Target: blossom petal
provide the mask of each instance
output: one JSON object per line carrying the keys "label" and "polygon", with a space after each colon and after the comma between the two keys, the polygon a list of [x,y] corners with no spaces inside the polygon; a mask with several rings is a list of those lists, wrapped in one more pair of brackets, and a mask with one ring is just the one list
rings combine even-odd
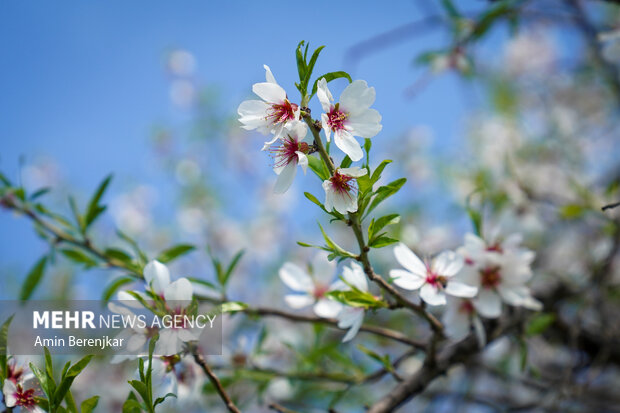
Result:
{"label": "blossom petal", "polygon": [[486,288],[482,288],[479,292],[478,296],[473,300],[474,306],[478,312],[484,317],[489,318],[498,318],[501,314],[501,301],[499,295],[494,291]]}
{"label": "blossom petal", "polygon": [[438,275],[446,277],[451,277],[461,270],[463,266],[463,258],[459,255],[452,251],[445,251],[440,254],[433,260],[432,267],[433,271]]}
{"label": "blossom petal", "polygon": [[288,262],[286,262],[279,271],[279,275],[284,284],[285,284],[292,290],[300,292],[305,292],[311,294],[314,290],[314,284],[310,276],[305,271],[295,264]]}
{"label": "blossom petal", "polygon": [[6,379],[5,378],[3,388],[4,400],[6,407],[10,408],[15,406],[17,402],[17,396],[16,398],[17,389],[15,385],[12,380]]}
{"label": "blossom petal", "polygon": [[347,119],[346,127],[354,136],[358,136],[370,139],[377,135],[382,129],[380,122],[382,118],[378,111],[374,109],[366,109],[357,115],[351,116]]}
{"label": "blossom petal", "polygon": [[257,95],[262,99],[267,102],[275,104],[281,104],[286,98],[286,92],[282,87],[277,84],[266,82],[262,83],[258,83],[254,84],[252,88],[253,92]]}
{"label": "blossom petal", "polygon": [[331,102],[333,102],[333,97],[327,85],[327,82],[325,78],[321,78],[317,84],[317,96],[320,102],[322,107],[325,112],[329,112],[331,109]]}
{"label": "blossom petal", "polygon": [[313,308],[315,314],[320,317],[325,318],[331,318],[335,317],[339,314],[342,309],[343,305],[341,303],[325,298],[324,298],[317,301]]}
{"label": "blossom petal", "polygon": [[294,309],[299,309],[307,307],[313,304],[315,301],[313,297],[307,294],[289,294],[284,297],[284,299],[288,306]]}
{"label": "blossom petal", "polygon": [[152,289],[155,293],[159,295],[163,293],[165,288],[170,284],[170,274],[167,266],[159,262],[160,261],[153,260],[146,265],[144,269],[144,277],[146,282]]}
{"label": "blossom petal", "polygon": [[413,274],[420,277],[426,278],[427,273],[427,269],[425,264],[419,259],[417,255],[410,250],[405,244],[399,243],[393,250],[396,258],[399,263]]}
{"label": "blossom petal", "polygon": [[367,81],[361,80],[356,80],[351,83],[345,88],[340,97],[340,103],[341,107],[352,114],[356,114],[370,107],[375,102],[376,94],[374,87],[368,87]]}
{"label": "blossom petal", "polygon": [[239,120],[243,125],[242,127],[247,130],[258,129],[261,133],[265,134],[269,133],[267,126],[269,123],[266,119],[267,112],[270,107],[270,105],[262,101],[256,100],[246,100],[240,104],[237,111],[240,117]]}
{"label": "blossom petal", "polygon": [[263,65],[264,68],[266,72],[266,80],[268,83],[272,83],[277,84],[277,82],[274,77],[269,66],[265,65]]}
{"label": "blossom petal", "polygon": [[478,288],[473,286],[468,285],[454,280],[449,280],[445,289],[445,293],[457,297],[473,298],[478,292]]}
{"label": "blossom petal", "polygon": [[334,273],[336,268],[336,264],[335,261],[328,261],[328,253],[324,251],[319,251],[314,257],[312,261],[312,268],[314,279],[319,282],[325,284],[329,283],[334,277]]}
{"label": "blossom petal", "polygon": [[274,188],[274,193],[280,194],[284,193],[289,189],[293,182],[296,175],[297,169],[297,162],[290,162],[285,166],[277,171],[278,175]]}
{"label": "blossom petal", "polygon": [[325,207],[327,211],[332,211],[334,207],[334,191],[333,191],[331,182],[329,180],[325,180],[322,185],[324,190],[325,190],[325,198],[324,207]]}
{"label": "blossom petal", "polygon": [[421,299],[425,301],[428,304],[433,306],[444,305],[446,304],[446,298],[444,293],[437,288],[432,285],[428,284],[424,284],[420,290],[420,295]]}
{"label": "blossom petal", "polygon": [[408,271],[400,269],[394,269],[390,271],[390,277],[394,279],[394,284],[403,289],[408,290],[416,290],[420,288],[425,282],[425,278],[414,274]]}
{"label": "blossom petal", "polygon": [[359,143],[349,131],[343,129],[335,132],[334,142],[338,148],[348,155],[351,160],[355,162],[360,160],[363,156],[363,152]]}
{"label": "blossom petal", "polygon": [[368,173],[367,169],[354,166],[356,167],[343,168],[339,168],[338,170],[341,174],[356,178],[358,178],[367,174]]}
{"label": "blossom petal", "polygon": [[193,296],[193,288],[191,284],[188,279],[184,278],[180,278],[167,286],[164,292],[164,297],[166,301],[191,301]]}
{"label": "blossom petal", "polygon": [[350,262],[350,267],[343,267],[343,278],[346,282],[350,284],[359,290],[364,292],[368,292],[368,283],[363,268],[358,264],[354,262]]}

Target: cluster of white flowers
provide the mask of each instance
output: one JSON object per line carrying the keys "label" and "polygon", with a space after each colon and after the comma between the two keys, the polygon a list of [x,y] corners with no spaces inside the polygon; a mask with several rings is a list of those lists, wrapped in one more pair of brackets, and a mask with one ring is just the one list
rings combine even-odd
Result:
{"label": "cluster of white flowers", "polygon": [[[265,135],[272,135],[270,140],[265,142],[263,149],[271,152],[274,156],[274,171],[278,176],[274,191],[278,193],[285,193],[293,182],[297,170],[297,166],[301,166],[305,174],[308,164],[308,156],[316,150],[308,134],[308,128],[303,118],[302,109],[298,104],[289,101],[286,91],[277,83],[269,67],[265,65],[266,75],[266,82],[254,84],[252,90],[261,100],[248,100],[241,103],[238,109],[239,119],[245,130],[256,130]],[[324,77],[317,82],[317,96],[324,111],[321,115],[321,126],[329,143],[333,132],[335,145],[354,162],[363,158],[363,151],[355,137],[370,139],[382,131],[381,116],[377,110],[369,108],[375,102],[375,90],[362,80],[353,81],[342,92],[339,103],[335,103]],[[325,208],[329,211],[335,210],[343,214],[357,211],[355,179],[368,172],[357,167],[337,169],[332,176],[324,181],[323,186],[326,195]]]}
{"label": "cluster of white flowers", "polygon": [[496,241],[488,243],[476,235],[466,233],[464,245],[455,252],[450,251],[441,253],[429,263],[421,260],[402,243],[393,249],[397,260],[406,270],[392,270],[390,274],[397,286],[407,290],[420,290],[420,298],[428,304],[435,306],[448,304],[443,319],[447,336],[457,341],[467,337],[473,324],[480,341],[484,342],[484,330],[479,316],[487,318],[498,318],[502,311],[502,301],[513,306],[520,306],[534,310],[541,310],[541,305],[531,294],[526,284],[532,276],[531,264],[536,254],[521,246],[521,236],[512,235],[502,240],[496,237]]}
{"label": "cluster of white flowers", "polygon": [[[484,328],[480,318],[496,318],[501,315],[502,302],[514,306],[519,306],[534,310],[541,310],[541,305],[531,294],[526,284],[532,277],[531,264],[534,258],[533,252],[520,246],[521,238],[516,235],[489,243],[472,234],[466,234],[464,245],[456,251],[444,251],[431,260],[423,261],[404,244],[398,244],[393,250],[396,261],[405,269],[394,269],[389,272],[396,286],[409,291],[419,291],[420,299],[430,306],[447,305],[443,317],[446,335],[457,342],[468,336],[473,325],[480,342],[485,342]],[[338,318],[338,327],[349,329],[343,341],[353,339],[360,327],[364,317],[364,308],[344,305],[326,294],[332,291],[348,291],[353,287],[362,292],[369,292],[367,279],[362,267],[354,262],[343,268],[342,279],[331,282],[336,264],[328,262],[325,254],[318,254],[312,262],[312,275],[290,262],[285,263],[280,272],[280,277],[287,286],[297,293],[285,296],[286,303],[295,310],[313,305],[315,315],[325,318]]]}
{"label": "cluster of white flowers", "polygon": [[[185,308],[193,299],[193,287],[189,280],[183,277],[173,282],[170,279],[170,272],[166,265],[152,259],[145,267],[143,272],[147,292],[132,292],[140,297],[147,303],[152,303],[154,296],[166,303],[166,309],[172,314],[182,314]],[[196,332],[183,328],[164,328],[159,333],[159,337],[154,352],[158,355],[175,355],[182,350],[184,343],[197,340]],[[154,333],[148,328],[140,328],[135,324],[133,328],[125,330],[118,335],[127,341],[126,351],[131,354],[147,354],[145,349],[149,339]],[[109,309],[115,313],[133,316],[131,308],[144,309],[143,305],[137,300],[135,296],[126,291],[118,291],[117,298],[123,305],[112,302],[108,304]],[[113,364],[135,356],[115,355],[112,360]]]}

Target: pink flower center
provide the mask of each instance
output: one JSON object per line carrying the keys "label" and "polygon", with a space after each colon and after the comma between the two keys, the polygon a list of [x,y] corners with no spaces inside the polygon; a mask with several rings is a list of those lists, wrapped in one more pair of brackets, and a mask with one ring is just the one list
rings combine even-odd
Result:
{"label": "pink flower center", "polygon": [[275,125],[289,121],[295,119],[295,112],[299,105],[289,102],[287,98],[280,104],[272,104],[270,109],[269,109],[265,118]]}
{"label": "pink flower center", "polygon": [[500,267],[487,267],[487,268],[480,270],[481,280],[481,285],[485,288],[494,288],[500,283],[501,279]]}
{"label": "pink flower center", "polygon": [[16,391],[14,395],[16,399],[16,405],[26,407],[33,407],[37,404],[34,395],[34,389],[24,390],[21,385],[16,385]]}
{"label": "pink flower center", "polygon": [[437,288],[445,286],[447,282],[447,281],[446,277],[442,276],[443,275],[438,274],[432,270],[429,263],[427,261],[426,266],[427,270],[425,282]]}
{"label": "pink flower center", "polygon": [[305,142],[298,142],[289,136],[280,146],[270,148],[269,151],[274,155],[275,159],[274,167],[283,167],[293,162],[297,162],[298,158],[297,152],[301,152],[307,155],[310,151],[310,145]]}
{"label": "pink flower center", "polygon": [[345,123],[349,113],[339,110],[339,104],[336,104],[330,111],[327,115],[327,123],[329,127],[332,131],[335,131],[344,129]]}
{"label": "pink flower center", "polygon": [[461,304],[459,308],[459,312],[468,314],[472,314],[474,312],[474,308],[472,303],[468,300],[464,300]]}
{"label": "pink flower center", "polygon": [[492,252],[503,253],[503,250],[500,244],[498,243],[496,243],[486,248],[486,249],[488,252]]}
{"label": "pink flower center", "polygon": [[356,188],[353,183],[354,178],[350,176],[343,174],[342,175],[337,169],[333,176],[329,179],[332,185],[333,190],[337,193],[344,195],[345,194],[350,197],[350,191],[356,192]]}
{"label": "pink flower center", "polygon": [[319,299],[323,298],[328,291],[329,287],[325,285],[319,284],[318,283],[315,287],[313,294],[315,299]]}

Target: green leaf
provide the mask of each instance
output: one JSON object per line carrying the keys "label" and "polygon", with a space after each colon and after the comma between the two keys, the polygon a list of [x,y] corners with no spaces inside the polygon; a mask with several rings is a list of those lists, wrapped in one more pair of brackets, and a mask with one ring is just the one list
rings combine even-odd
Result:
{"label": "green leaf", "polygon": [[[78,409],[72,394],[70,390],[66,392],[66,394],[64,399],[67,407],[67,411],[71,413],[79,413]],[[56,411],[59,412],[59,411],[60,410]],[[60,406],[59,409],[61,408]]]}
{"label": "green leaf", "polygon": [[399,241],[398,239],[394,239],[386,236],[379,236],[371,241],[369,244],[370,247],[375,248],[380,248],[391,245],[395,243],[398,243]]}
{"label": "green leaf", "polygon": [[329,213],[325,208],[323,204],[312,194],[308,192],[304,192],[304,196],[309,200],[320,207],[322,210]]}
{"label": "green leaf", "polygon": [[576,204],[569,204],[561,207],[559,213],[561,218],[567,220],[573,220],[581,218],[586,212],[586,208],[580,205]]}
{"label": "green leaf", "polygon": [[302,87],[302,83],[306,76],[306,65],[303,53],[302,52],[302,48],[306,42],[302,40],[298,45],[296,52],[296,58],[298,73],[300,81],[298,85],[298,89],[303,96],[304,91]]}
{"label": "green leaf", "polygon": [[117,235],[130,246],[134,251],[134,252],[139,258],[142,263],[142,264],[146,264],[148,260],[147,256],[144,253],[139,247],[136,241],[131,238],[130,237],[119,230],[117,230]]}
{"label": "green leaf", "polygon": [[122,409],[122,413],[140,413],[143,409],[143,407],[137,400],[133,399],[127,399],[124,403]]}
{"label": "green leaf", "polygon": [[14,316],[15,315],[11,315],[2,325],[0,328],[0,372],[2,380],[0,382],[3,382],[6,378],[8,374],[7,366],[8,354],[7,345],[8,339],[8,335],[9,327]]}
{"label": "green leaf", "polygon": [[450,17],[454,19],[455,18],[459,18],[461,15],[451,0],[441,0],[442,5]]}
{"label": "green leaf", "polygon": [[50,188],[41,188],[33,193],[30,197],[30,201],[33,201],[37,199],[50,192]]}
{"label": "green leaf", "polygon": [[53,397],[49,400],[53,400],[54,404],[59,405],[65,397],[75,379],[88,364],[92,358],[92,355],[88,355],[81,359],[67,370],[58,387],[54,393]]}
{"label": "green leaf", "polygon": [[344,157],[340,165],[340,168],[347,168],[352,164],[352,160],[350,159],[348,155]]}
{"label": "green leaf", "polygon": [[53,366],[51,354],[48,348],[44,346],[45,364],[46,372],[48,376],[53,378]]}
{"label": "green leaf", "polygon": [[143,400],[147,403],[149,402],[148,391],[146,384],[138,380],[131,380],[127,382],[136,390]]}
{"label": "green leaf", "polygon": [[406,182],[406,178],[400,178],[384,186],[379,187],[375,194],[374,198],[366,212],[366,216],[378,206],[382,202],[389,197],[397,193]]}
{"label": "green leaf", "polygon": [[177,396],[173,393],[167,393],[166,395],[162,397],[158,397],[154,402],[153,407],[157,406],[159,404],[164,402],[168,397],[172,397],[176,398]]}
{"label": "green leaf", "polygon": [[234,256],[229,265],[223,276],[222,285],[226,285],[230,279],[231,276],[234,270],[237,266],[243,256],[245,252],[244,250],[241,250]]}
{"label": "green leaf", "polygon": [[102,300],[106,302],[110,300],[113,295],[118,291],[118,289],[124,285],[134,282],[135,278],[127,276],[123,276],[118,278],[117,278],[107,285],[104,290],[102,296]]}
{"label": "green leaf", "polygon": [[5,175],[0,172],[0,182],[2,182],[5,186],[9,187],[13,185],[11,183],[10,181]]}
{"label": "green leaf", "polygon": [[[315,50],[310,60],[307,64],[305,68],[305,74],[301,82],[302,88],[304,92],[307,92],[307,87],[309,83],[315,65],[320,53],[325,46],[321,46]],[[306,54],[308,49],[309,43],[306,48]],[[304,61],[306,56],[304,54]]]}
{"label": "green leaf", "polygon": [[221,308],[222,313],[233,313],[241,311],[243,311],[248,308],[248,305],[242,302],[234,301],[229,301],[231,302],[226,302],[222,303]]}
{"label": "green leaf", "polygon": [[72,249],[64,249],[60,251],[63,255],[72,261],[79,264],[83,264],[87,268],[93,267],[97,266],[97,262],[95,260],[84,253],[78,250]]}
{"label": "green leaf", "polygon": [[84,224],[84,219],[81,214],[75,200],[72,196],[69,196],[69,201],[70,207],[79,230],[83,232],[85,227]]}
{"label": "green leaf", "polygon": [[371,179],[372,184],[375,184],[381,177],[382,173],[386,166],[392,162],[392,160],[383,160],[380,164],[373,172]]}
{"label": "green leaf", "polygon": [[202,285],[206,287],[217,291],[218,289],[214,284],[208,281],[201,279],[193,277],[186,277],[191,283],[198,284]]}
{"label": "green leaf", "polygon": [[319,226],[325,241],[327,245],[328,250],[334,253],[327,257],[330,261],[336,257],[345,258],[356,258],[357,256],[351,252],[347,251],[341,247],[327,235],[320,223],[319,222]]}
{"label": "green leaf", "polygon": [[368,228],[368,239],[372,240],[375,235],[385,227],[387,226],[396,224],[400,222],[400,214],[390,214],[385,216],[381,217],[375,221],[374,218],[371,222]]}
{"label": "green leaf", "polygon": [[329,178],[329,172],[323,162],[319,157],[312,156],[308,156],[308,165],[313,172],[323,181]]}
{"label": "green leaf", "polygon": [[171,261],[181,256],[189,253],[195,250],[195,246],[187,244],[180,244],[166,250],[159,254],[159,255],[156,259],[162,263],[166,263]]}
{"label": "green leaf", "polygon": [[50,391],[49,387],[50,383],[49,384],[48,376],[36,366],[32,363],[29,363],[30,368],[32,372],[36,377],[40,384],[41,388],[49,399],[51,399],[53,395]]}
{"label": "green leaf", "polygon": [[112,178],[112,175],[108,175],[100,184],[91,199],[88,205],[85,216],[84,221],[84,230],[90,226],[98,217],[105,209],[105,207],[98,205],[109,184]]}
{"label": "green leaf", "polygon": [[96,407],[98,403],[99,399],[100,396],[94,396],[92,397],[87,399],[82,402],[80,406],[81,413],[91,413]]}
{"label": "green leaf", "polygon": [[313,85],[312,92],[310,96],[311,97],[315,95],[317,91],[318,87],[318,81],[323,78],[325,78],[327,83],[331,82],[333,80],[340,78],[345,78],[350,82],[348,83],[352,83],[352,79],[350,75],[346,72],[342,71],[335,71],[337,72],[333,72],[327,73],[318,77],[315,81]]}
{"label": "green leaf", "polygon": [[527,337],[530,337],[542,334],[549,327],[555,322],[556,318],[553,313],[543,313],[537,315],[531,320],[527,326],[525,333]]}
{"label": "green leaf", "polygon": [[20,294],[20,300],[24,301],[29,299],[36,288],[42,279],[47,261],[47,257],[45,256],[38,261],[30,271],[27,276],[22,286]]}
{"label": "green leaf", "polygon": [[104,255],[110,258],[120,261],[129,266],[133,266],[133,258],[126,252],[120,249],[116,248],[108,248],[104,250]]}

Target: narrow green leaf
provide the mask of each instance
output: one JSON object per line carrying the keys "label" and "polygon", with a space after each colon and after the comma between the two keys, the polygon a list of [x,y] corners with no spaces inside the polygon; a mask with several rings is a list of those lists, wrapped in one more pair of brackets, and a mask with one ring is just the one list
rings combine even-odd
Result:
{"label": "narrow green leaf", "polygon": [[100,184],[91,199],[88,205],[85,216],[84,221],[84,229],[88,228],[105,209],[105,207],[100,206],[99,203],[109,184],[112,178],[112,175],[108,175]]}
{"label": "narrow green leaf", "polygon": [[352,79],[350,75],[346,72],[342,71],[337,71],[335,72],[331,72],[320,76],[315,80],[310,97],[314,96],[316,94],[318,87],[318,81],[323,78],[325,78],[327,83],[331,82],[333,80],[340,78],[345,78],[350,82],[348,83],[352,83]]}
{"label": "narrow green leaf", "polygon": [[313,172],[323,181],[329,178],[329,173],[327,169],[322,160],[318,157],[312,156],[308,156],[308,165]]}
{"label": "narrow green leaf", "polygon": [[242,250],[235,255],[228,266],[227,270],[225,272],[223,277],[223,281],[222,285],[226,285],[230,279],[231,276],[234,270],[243,256],[245,252],[246,251]]}
{"label": "narrow green leaf", "polygon": [[101,396],[94,396],[92,397],[87,399],[82,402],[80,406],[81,413],[90,413],[95,409],[98,404],[99,398]]}
{"label": "narrow green leaf", "polygon": [[97,266],[97,261],[87,255],[81,251],[74,249],[64,249],[59,251],[66,257],[72,261],[79,264],[83,264],[87,268],[93,267]]}
{"label": "narrow green leaf", "polygon": [[42,279],[47,261],[47,257],[45,256],[38,261],[30,271],[25,280],[22,286],[20,294],[20,300],[24,301],[29,299],[36,288]]}
{"label": "narrow green leaf", "polygon": [[8,374],[7,366],[8,354],[7,347],[8,335],[9,327],[14,316],[15,315],[11,315],[2,325],[0,328],[0,372],[2,380],[0,380],[2,383],[6,378]]}
{"label": "narrow green leaf", "polygon": [[102,300],[106,302],[110,300],[113,295],[117,292],[119,288],[127,284],[134,282],[135,278],[127,276],[123,276],[118,278],[117,278],[107,285],[104,289],[102,296]]}
{"label": "narrow green leaf", "polygon": [[374,239],[369,243],[369,247],[376,248],[380,248],[394,244],[399,242],[399,240],[395,239],[385,236],[381,236]]}
{"label": "narrow green leaf", "polygon": [[367,210],[365,215],[367,215],[372,211],[382,202],[389,197],[397,193],[406,182],[406,178],[400,178],[386,185],[379,188],[375,193],[376,194],[373,200]]}
{"label": "narrow green leaf", "polygon": [[380,164],[373,172],[371,179],[372,184],[376,183],[381,177],[382,173],[386,166],[392,162],[392,160],[385,160],[380,163]]}
{"label": "narrow green leaf", "polygon": [[543,313],[535,316],[528,324],[525,332],[526,336],[530,337],[542,334],[554,323],[556,318],[553,313]]}
{"label": "narrow green leaf", "polygon": [[187,244],[180,244],[166,250],[159,254],[157,260],[163,263],[169,262],[181,256],[189,253],[195,250],[195,246]]}
{"label": "narrow green leaf", "polygon": [[340,168],[347,168],[352,164],[352,160],[350,159],[348,155],[344,157],[340,165]]}

